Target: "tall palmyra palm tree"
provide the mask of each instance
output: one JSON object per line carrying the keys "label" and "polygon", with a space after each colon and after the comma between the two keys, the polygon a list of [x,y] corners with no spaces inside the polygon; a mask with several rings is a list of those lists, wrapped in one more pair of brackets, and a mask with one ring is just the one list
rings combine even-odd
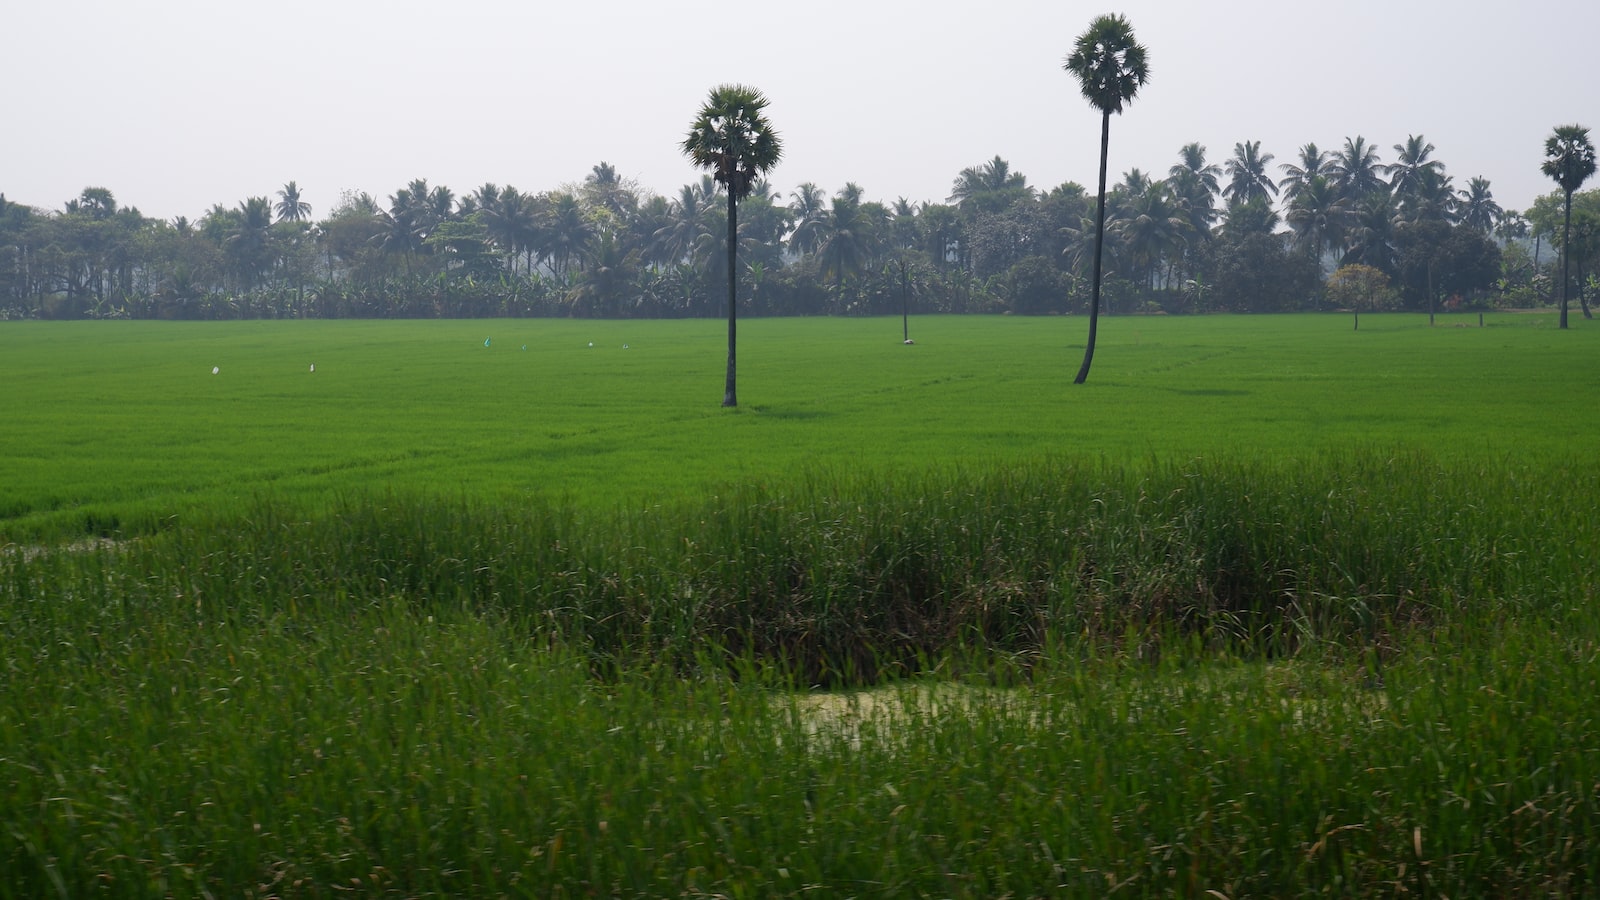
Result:
{"label": "tall palmyra palm tree", "polygon": [[1100,300],[1105,218],[1110,115],[1121,111],[1148,79],[1149,73],[1146,49],[1135,40],[1132,25],[1121,15],[1110,14],[1097,17],[1078,39],[1063,68],[1077,77],[1083,97],[1102,114],[1101,142],[1089,335],[1083,361],[1073,383],[1081,384],[1086,381],[1094,356]]}
{"label": "tall palmyra palm tree", "polygon": [[1569,273],[1568,264],[1573,193],[1596,171],[1596,150],[1590,141],[1588,128],[1574,124],[1557,127],[1545,144],[1546,159],[1541,168],[1542,172],[1556,181],[1565,195],[1565,216],[1562,249],[1562,283],[1559,328],[1568,328],[1568,291]]}
{"label": "tall palmyra palm tree", "polygon": [[716,181],[725,187],[728,199],[728,351],[723,407],[736,407],[737,202],[749,195],[755,182],[782,159],[781,139],[762,113],[769,101],[756,89],[740,85],[728,84],[713,88],[680,147],[696,166],[710,170]]}
{"label": "tall palmyra palm tree", "polygon": [[290,181],[277,193],[279,200],[275,207],[278,221],[300,222],[309,218],[312,211],[310,204],[302,201],[296,181]]}

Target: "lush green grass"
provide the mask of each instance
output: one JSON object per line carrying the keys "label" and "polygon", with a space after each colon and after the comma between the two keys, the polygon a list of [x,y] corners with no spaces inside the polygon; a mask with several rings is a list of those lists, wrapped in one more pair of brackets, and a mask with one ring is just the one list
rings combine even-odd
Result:
{"label": "lush green grass", "polygon": [[1592,706],[1600,670],[1593,588],[1574,609],[1530,611],[1492,600],[1472,603],[1386,661],[1314,653],[1299,662],[1253,662],[1177,642],[1154,664],[1133,653],[1100,655],[1071,640],[1041,648],[1027,677],[1003,664],[973,686],[926,693],[906,683],[868,709],[857,695],[829,716],[748,669],[734,681],[711,659],[700,678],[636,664],[597,681],[584,658],[538,638],[535,619],[425,592],[290,594],[276,609],[246,577],[234,603],[206,595],[217,554],[103,548],[5,562],[0,715],[0,896],[333,896],[344,890],[412,896],[690,895],[1079,896],[1195,896],[1208,889],[1230,896],[1446,894],[1450,896],[1587,895],[1600,857],[1600,726]]}
{"label": "lush green grass", "polygon": [[482,322],[0,323],[1,421],[0,537],[147,531],[174,514],[236,506],[265,494],[318,505],[332,495],[385,490],[518,500],[543,495],[597,510],[701,494],[741,482],[786,480],[799,469],[906,470],[955,461],[979,465],[1051,455],[1112,460],[1299,454],[1329,448],[1420,448],[1444,455],[1516,452],[1574,456],[1594,447],[1600,424],[1590,409],[1600,375],[1593,363],[1600,329],[1555,330],[1546,316],[1492,314],[1480,330],[1475,316],[1441,317],[1438,328],[1415,316],[1367,316],[1359,332],[1342,316],[1108,319],[1092,380],[1080,389],[1069,384],[1081,351],[1083,322],[1073,319],[939,318],[914,321],[917,346],[900,346],[898,320],[751,320],[741,328],[740,410],[720,409],[724,335],[717,323],[508,320]]}
{"label": "lush green grass", "polygon": [[[1600,605],[1592,328],[1557,334],[1543,316],[1462,319],[1431,329],[1412,317],[1304,318],[1109,319],[1092,383],[1071,388],[1080,321],[952,319],[918,322],[909,348],[887,320],[756,321],[743,328],[742,410],[720,410],[720,333],[708,323],[113,323],[0,326],[0,364],[22,389],[4,396],[6,482],[9,546],[0,563],[0,897],[458,895],[980,896],[1595,895],[1600,852]],[[878,694],[831,694],[826,714],[806,686],[887,680]],[[128,541],[56,544],[118,521]]]}

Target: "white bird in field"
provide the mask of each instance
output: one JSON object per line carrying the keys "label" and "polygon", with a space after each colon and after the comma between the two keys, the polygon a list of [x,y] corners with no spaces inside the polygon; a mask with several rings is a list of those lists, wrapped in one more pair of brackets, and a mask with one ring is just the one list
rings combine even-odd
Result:
{"label": "white bird in field", "polygon": [[214,366],[212,370],[212,374],[215,375],[219,374],[220,369],[219,367]]}
{"label": "white bird in field", "polygon": [[315,371],[315,365],[311,363],[309,370],[309,371],[314,373]]}

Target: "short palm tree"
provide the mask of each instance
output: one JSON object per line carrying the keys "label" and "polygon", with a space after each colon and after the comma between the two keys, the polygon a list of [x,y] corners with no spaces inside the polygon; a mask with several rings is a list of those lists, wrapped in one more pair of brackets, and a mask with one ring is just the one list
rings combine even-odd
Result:
{"label": "short palm tree", "polygon": [[301,199],[300,191],[295,181],[290,181],[278,192],[279,202],[274,206],[279,221],[301,222],[309,218],[313,208]]}
{"label": "short palm tree", "polygon": [[1459,198],[1453,186],[1453,178],[1439,169],[1421,169],[1412,187],[1404,194],[1396,192],[1403,216],[1409,222],[1429,221],[1451,223],[1458,220]]}
{"label": "short palm tree", "polygon": [[1458,211],[1461,224],[1485,234],[1490,234],[1505,212],[1494,199],[1487,178],[1475,177],[1470,180],[1468,187],[1459,192]]}
{"label": "short palm tree", "polygon": [[799,257],[815,251],[823,239],[823,223],[827,213],[825,192],[812,182],[801,183],[791,195],[793,199],[789,206],[795,225],[789,236],[790,249]]}
{"label": "short palm tree", "polygon": [[1441,161],[1430,158],[1435,147],[1420,135],[1410,135],[1405,143],[1393,145],[1397,153],[1396,163],[1379,166],[1381,170],[1390,176],[1390,189],[1402,202],[1423,191],[1427,184],[1427,172],[1444,175],[1445,167]]}
{"label": "short palm tree", "polygon": [[1385,190],[1373,190],[1356,204],[1351,214],[1350,227],[1346,237],[1349,242],[1342,260],[1342,264],[1359,263],[1387,272],[1392,271],[1396,253],[1395,232],[1398,216],[1398,207],[1393,196]]}
{"label": "short palm tree", "polygon": [[1557,127],[1545,144],[1546,159],[1541,168],[1544,173],[1556,181],[1565,195],[1565,217],[1562,248],[1562,283],[1559,328],[1568,328],[1568,291],[1569,273],[1568,266],[1573,194],[1597,170],[1595,149],[1590,141],[1588,128],[1575,124]]}
{"label": "short palm tree", "polygon": [[690,260],[702,230],[704,202],[697,188],[692,185],[684,185],[680,190],[679,198],[671,202],[669,217],[665,224],[659,227],[652,237],[655,255],[670,265],[680,265]]}
{"label": "short palm tree", "polygon": [[1112,229],[1125,244],[1131,261],[1148,291],[1154,292],[1158,273],[1163,260],[1182,245],[1188,224],[1184,211],[1165,182],[1154,182],[1132,198],[1126,210],[1126,217],[1113,224]]}
{"label": "short palm tree", "polygon": [[586,215],[578,198],[570,192],[560,191],[548,196],[541,218],[538,243],[541,257],[549,261],[553,274],[564,280],[569,280],[575,263],[580,269],[589,254],[589,245],[598,230]]}
{"label": "short palm tree", "polygon": [[227,235],[224,245],[226,253],[239,275],[242,285],[247,288],[254,287],[269,266],[272,258],[271,243],[272,209],[266,197],[252,197],[239,204],[235,228]]}
{"label": "short palm tree", "polygon": [[620,217],[625,217],[638,207],[638,194],[618,173],[615,167],[603,161],[593,167],[590,174],[585,176],[581,189],[582,199],[591,206],[605,209]]}
{"label": "short palm tree", "polygon": [[978,166],[963,169],[953,183],[952,192],[948,200],[964,207],[970,202],[996,210],[1005,207],[1011,199],[1031,194],[1024,175],[1011,170],[1010,163],[997,154],[994,158]]}
{"label": "short palm tree", "polygon": [[1329,177],[1333,154],[1320,150],[1315,143],[1307,143],[1300,148],[1298,162],[1281,164],[1280,168],[1286,175],[1277,183],[1285,201],[1291,204],[1310,183],[1315,177]]}
{"label": "short palm tree", "polygon": [[1344,230],[1350,219],[1349,203],[1324,175],[1318,174],[1299,186],[1285,213],[1285,220],[1294,233],[1294,242],[1306,251],[1311,258],[1320,264],[1325,249],[1340,242]]}
{"label": "short palm tree", "polygon": [[1063,66],[1078,79],[1083,97],[1102,114],[1102,127],[1089,334],[1083,361],[1073,383],[1081,384],[1086,381],[1094,355],[1101,288],[1102,260],[1105,227],[1106,187],[1110,115],[1121,111],[1148,79],[1147,50],[1136,41],[1131,25],[1121,15],[1110,14],[1097,17],[1078,39]]}
{"label": "short palm tree", "polygon": [[1508,243],[1512,241],[1526,238],[1530,231],[1529,224],[1527,218],[1515,210],[1501,210],[1496,216],[1493,231],[1494,235],[1503,242]]}
{"label": "short palm tree", "polygon": [[711,90],[706,102],[693,122],[681,148],[699,168],[710,169],[716,181],[726,188],[728,199],[728,352],[723,407],[736,407],[736,310],[737,202],[749,195],[757,179],[778,163],[782,154],[781,139],[762,113],[769,101],[758,90],[740,85],[722,85]]}
{"label": "short palm tree", "polygon": [[1261,152],[1259,140],[1236,143],[1233,157],[1225,161],[1225,170],[1230,182],[1223,188],[1222,195],[1230,204],[1245,203],[1255,200],[1270,202],[1279,193],[1279,188],[1266,173],[1268,164],[1274,159],[1274,154]]}
{"label": "short palm tree", "polygon": [[1169,169],[1169,184],[1188,214],[1190,223],[1195,232],[1202,237],[1206,236],[1217,217],[1214,201],[1220,189],[1218,178],[1221,173],[1221,167],[1205,162],[1205,147],[1197,142],[1184,145],[1180,150],[1180,162]]}
{"label": "short palm tree", "polygon": [[830,208],[822,221],[821,236],[817,251],[823,277],[833,276],[836,297],[842,300],[845,276],[858,274],[862,271],[878,240],[874,224],[864,210],[860,201],[842,193],[832,199]]}
{"label": "short palm tree", "polygon": [[1346,138],[1344,148],[1335,154],[1328,167],[1328,173],[1333,184],[1342,197],[1354,204],[1360,204],[1368,194],[1387,186],[1378,172],[1382,166],[1375,147],[1367,143],[1364,137],[1358,135],[1354,138]]}

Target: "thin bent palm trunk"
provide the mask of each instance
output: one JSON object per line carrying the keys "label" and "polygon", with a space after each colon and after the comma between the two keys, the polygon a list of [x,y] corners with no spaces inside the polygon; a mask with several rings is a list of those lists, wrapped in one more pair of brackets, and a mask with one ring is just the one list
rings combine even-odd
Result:
{"label": "thin bent palm trunk", "polygon": [[1105,111],[1103,115],[1094,254],[1092,273],[1092,292],[1089,333],[1083,362],[1074,380],[1075,384],[1085,384],[1091,365],[1095,349],[1101,287],[1103,241],[1106,199],[1106,185],[1108,156],[1110,111]]}
{"label": "thin bent palm trunk", "polygon": [[730,183],[728,193],[728,349],[725,389],[724,407],[737,407],[736,390],[736,252],[737,207],[734,186]]}

